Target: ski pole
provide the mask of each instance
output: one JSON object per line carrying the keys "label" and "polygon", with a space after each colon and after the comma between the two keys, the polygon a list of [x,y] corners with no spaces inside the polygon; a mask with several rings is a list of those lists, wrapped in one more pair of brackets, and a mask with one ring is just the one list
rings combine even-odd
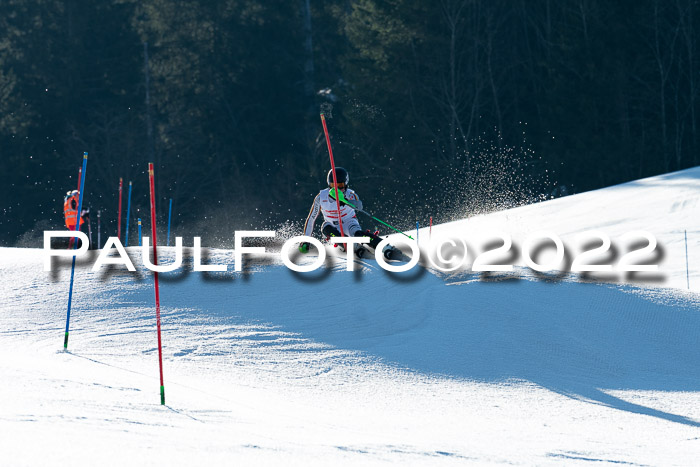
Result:
{"label": "ski pole", "polygon": [[348,203],[348,204],[356,210],[368,216],[374,220],[405,236],[411,239],[411,240],[415,240],[411,236],[381,220],[369,213],[363,210],[355,208],[352,204]]}
{"label": "ski pole", "polygon": [[411,236],[399,230],[378,218],[367,212],[357,207],[351,203],[346,200],[342,192],[338,192],[339,194],[336,198],[336,194],[335,196],[336,191],[332,188],[329,193],[331,197],[335,198],[339,203],[341,198],[343,202],[357,211],[366,215],[370,217],[374,220],[411,239],[411,240],[415,240]]}
{"label": "ski pole", "polygon": [[[74,255],[72,259],[72,265],[67,312],[66,325],[64,341],[64,349],[67,349],[69,334],[69,327],[73,288],[75,272],[76,256]],[[81,180],[81,184],[79,187],[79,198],[76,223],[74,230],[79,232],[80,228],[80,222],[82,209],[84,185],[84,176]],[[82,176],[86,171],[88,157],[88,153],[84,152],[83,164],[80,172]],[[77,249],[77,238],[73,245],[73,249]]]}

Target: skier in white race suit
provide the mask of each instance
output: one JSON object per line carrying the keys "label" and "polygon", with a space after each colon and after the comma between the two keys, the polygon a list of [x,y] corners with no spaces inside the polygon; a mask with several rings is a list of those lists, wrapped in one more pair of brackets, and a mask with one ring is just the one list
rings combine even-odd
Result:
{"label": "skier in white race suit", "polygon": [[[357,218],[357,214],[353,206],[359,210],[363,210],[363,204],[356,192],[348,187],[349,177],[348,171],[341,167],[336,167],[335,171],[338,188],[340,192],[340,217],[338,211],[337,201],[336,203],[332,168],[328,173],[327,178],[328,188],[322,189],[315,198],[304,227],[304,236],[311,236],[319,212],[323,214],[324,221],[321,227],[321,232],[328,238],[342,236],[339,227],[339,216],[342,221],[343,232],[345,236],[364,237],[370,238],[369,246],[375,248],[383,240],[378,235],[367,230],[363,232]],[[361,257],[367,250],[360,245],[355,244],[355,253]],[[384,254],[387,259],[391,259],[394,248],[389,247],[384,250]],[[303,253],[308,252],[309,244],[305,242],[300,245],[299,250]],[[344,249],[344,244],[340,247]]]}

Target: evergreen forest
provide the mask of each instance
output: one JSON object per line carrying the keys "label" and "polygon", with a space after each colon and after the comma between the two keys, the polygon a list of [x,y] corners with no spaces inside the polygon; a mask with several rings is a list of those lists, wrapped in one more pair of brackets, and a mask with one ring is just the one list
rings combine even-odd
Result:
{"label": "evergreen forest", "polygon": [[149,220],[147,162],[155,163],[159,223],[166,221],[168,200],[173,199],[173,231],[178,235],[202,235],[205,247],[227,243],[236,229],[286,229],[298,235],[315,195],[324,187],[330,161],[319,113],[326,114],[336,164],[345,167],[367,211],[404,229],[426,224],[431,215],[436,223],[700,165],[700,1],[694,0],[102,0],[3,0],[0,4],[0,190],[0,245],[39,245],[41,231],[63,228],[63,196],[75,188],[84,150],[90,153],[84,196],[95,228],[95,212],[100,209],[102,236],[116,235],[119,177],[124,178],[124,211],[128,181],[133,181],[131,228],[138,217]]}

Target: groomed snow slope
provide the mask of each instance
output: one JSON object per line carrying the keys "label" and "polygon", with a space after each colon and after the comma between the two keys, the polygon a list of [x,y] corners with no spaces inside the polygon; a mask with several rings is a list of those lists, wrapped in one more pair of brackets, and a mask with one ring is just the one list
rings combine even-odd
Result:
{"label": "groomed snow slope", "polygon": [[[696,169],[435,227],[432,235],[483,235],[488,229],[509,232],[517,242],[533,231],[546,228],[560,234],[568,246],[577,232],[599,228],[613,237],[641,228],[654,233],[664,251],[659,279],[648,285],[580,282],[573,275],[540,277],[520,270],[507,275],[439,274],[420,268],[401,274],[384,272],[372,261],[361,262],[357,272],[345,272],[343,263],[308,274],[295,274],[280,264],[275,254],[264,264],[252,264],[246,274],[183,272],[161,276],[166,407],[160,406],[152,278],[148,273],[92,273],[86,260],[76,273],[69,352],[62,351],[70,264],[61,262],[56,273],[44,273],[41,250],[0,249],[0,381],[0,452],[9,465],[125,465],[279,464],[290,465],[331,465],[416,464],[454,465],[494,463],[587,465],[592,461],[628,464],[693,465],[700,450],[700,301],[698,289],[700,218],[697,214],[700,191],[700,170]],[[686,290],[683,230],[688,230],[691,292]],[[232,264],[231,251],[214,251],[209,261]],[[129,251],[139,264],[138,248]]]}
{"label": "groomed snow slope", "polygon": [[[432,233],[435,236],[467,238],[477,244],[482,240],[494,239],[492,231],[501,231],[511,235],[515,246],[522,246],[527,236],[535,232],[547,230],[559,236],[563,241],[570,256],[574,257],[584,242],[576,242],[576,236],[587,231],[597,230],[610,237],[612,244],[611,254],[599,258],[614,264],[634,241],[627,243],[621,240],[625,233],[642,230],[651,233],[659,243],[651,258],[660,266],[659,274],[645,274],[633,276],[645,284],[684,289],[700,292],[700,167],[692,169],[630,182],[616,186],[486,215],[435,226]],[[598,275],[600,279],[622,282],[629,280],[628,275],[618,273]],[[420,229],[419,242],[428,238],[427,229]],[[514,264],[525,265],[521,258]],[[686,233],[688,260],[686,264]]]}

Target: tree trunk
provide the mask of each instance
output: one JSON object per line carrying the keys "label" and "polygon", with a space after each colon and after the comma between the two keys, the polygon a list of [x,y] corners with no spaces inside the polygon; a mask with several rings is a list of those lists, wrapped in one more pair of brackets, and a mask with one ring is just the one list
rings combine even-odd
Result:
{"label": "tree trunk", "polygon": [[305,111],[305,142],[307,146],[307,152],[309,164],[313,164],[313,155],[315,151],[315,147],[314,142],[316,138],[318,124],[316,124],[317,113],[315,107],[314,90],[315,86],[314,79],[314,65],[310,0],[301,0],[301,10],[303,22],[303,32],[304,40],[303,44],[305,61],[304,62],[304,82],[303,87]]}

